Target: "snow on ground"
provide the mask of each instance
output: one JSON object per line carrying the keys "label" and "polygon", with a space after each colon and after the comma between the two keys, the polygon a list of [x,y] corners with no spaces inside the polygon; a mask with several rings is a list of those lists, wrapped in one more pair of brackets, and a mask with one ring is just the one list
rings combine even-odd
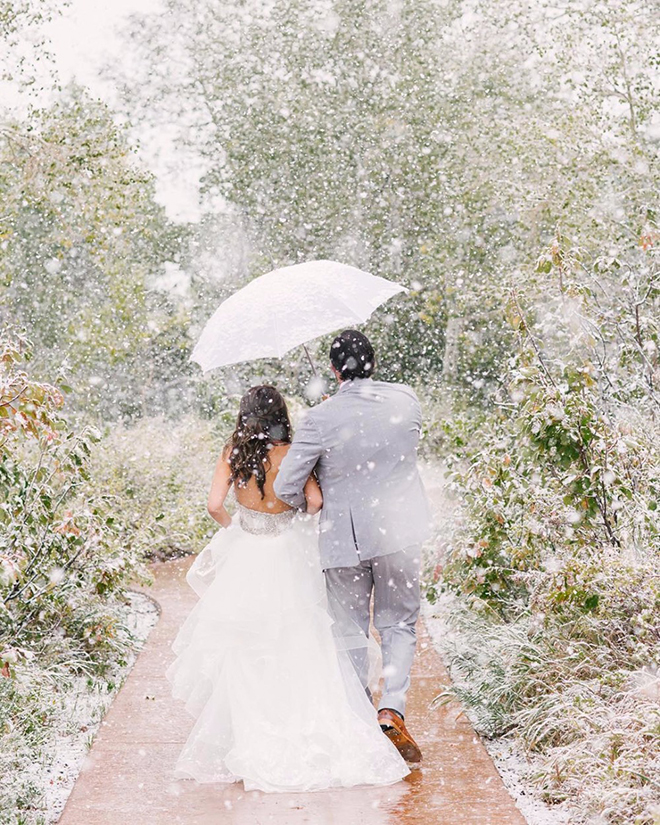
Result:
{"label": "snow on ground", "polygon": [[86,677],[80,677],[67,697],[66,708],[61,717],[53,762],[48,766],[35,764],[32,780],[45,790],[43,804],[46,816],[45,825],[57,822],[79,774],[93,739],[118,690],[130,671],[151,630],[157,622],[159,614],[156,604],[143,593],[129,592],[129,605],[123,622],[136,639],[136,648],[123,668],[118,667],[102,681],[105,685],[111,679],[117,688],[111,692],[102,692],[98,689],[89,689]]}

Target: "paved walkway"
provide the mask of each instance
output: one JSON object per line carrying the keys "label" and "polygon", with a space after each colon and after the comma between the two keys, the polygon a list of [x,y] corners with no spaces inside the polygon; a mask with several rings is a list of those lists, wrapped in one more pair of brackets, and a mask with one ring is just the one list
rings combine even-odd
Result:
{"label": "paved walkway", "polygon": [[456,704],[431,711],[430,702],[448,681],[448,675],[422,627],[412,681],[407,720],[425,755],[423,767],[398,784],[387,788],[364,788],[300,794],[246,793],[241,786],[200,785],[171,778],[171,769],[193,723],[181,705],[172,699],[163,673],[172,658],[170,644],[196,598],[184,580],[191,558],[154,565],[155,585],[148,591],[161,607],[161,617],[104,721],[61,818],[60,825],[304,825],[487,825],[524,825],[524,820],[506,791],[484,747]]}

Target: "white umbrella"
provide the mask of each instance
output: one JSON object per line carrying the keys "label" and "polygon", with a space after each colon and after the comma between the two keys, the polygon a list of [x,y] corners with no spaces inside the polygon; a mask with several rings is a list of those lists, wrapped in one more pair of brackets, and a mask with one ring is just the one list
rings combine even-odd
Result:
{"label": "white umbrella", "polygon": [[255,279],[223,302],[207,323],[193,351],[191,359],[199,364],[205,372],[217,367],[264,358],[280,358],[294,348],[330,332],[366,321],[377,307],[394,295],[408,290],[399,284],[370,274],[351,266],[329,260],[318,260],[277,269]]}

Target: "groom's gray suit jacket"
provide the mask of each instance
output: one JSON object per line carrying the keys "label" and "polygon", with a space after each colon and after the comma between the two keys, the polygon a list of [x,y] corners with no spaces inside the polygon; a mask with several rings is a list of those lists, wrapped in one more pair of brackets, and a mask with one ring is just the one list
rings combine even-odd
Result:
{"label": "groom's gray suit jacket", "polygon": [[296,432],[291,448],[282,462],[275,484],[276,496],[295,507],[304,507],[303,488],[311,472],[316,469],[324,500],[320,523],[320,544],[321,562],[324,569],[357,565],[363,560],[389,554],[423,542],[429,535],[430,525],[429,508],[417,467],[416,454],[422,423],[421,409],[415,393],[408,386],[363,379],[343,382],[334,396],[310,410]]}

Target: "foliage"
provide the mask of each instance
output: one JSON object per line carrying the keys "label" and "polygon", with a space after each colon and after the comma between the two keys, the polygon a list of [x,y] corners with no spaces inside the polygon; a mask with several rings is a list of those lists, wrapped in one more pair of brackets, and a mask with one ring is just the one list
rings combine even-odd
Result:
{"label": "foliage", "polygon": [[[187,360],[191,340],[212,307],[256,273],[311,257],[336,257],[406,283],[411,291],[387,305],[367,327],[378,348],[380,376],[419,385],[435,413],[429,417],[424,449],[453,455],[453,486],[463,505],[454,538],[429,593],[449,587],[461,594],[456,612],[471,647],[456,662],[467,678],[460,692],[492,736],[510,732],[537,756],[537,779],[550,801],[568,800],[578,821],[594,814],[610,822],[650,822],[658,780],[657,709],[640,685],[658,666],[658,397],[659,297],[657,272],[659,164],[657,17],[643,0],[564,3],[517,0],[248,0],[228,5],[209,0],[165,0],[160,12],[133,20],[125,69],[126,110],[141,129],[179,131],[179,146],[203,162],[201,226],[175,230],[156,203],[152,178],[137,167],[128,135],[109,110],[75,87],[0,132],[0,313],[25,328],[37,344],[34,375],[72,374],[77,413],[109,419],[145,415],[136,428],[106,427],[106,438],[92,450],[90,430],[72,429],[58,410],[61,395],[19,370],[17,347],[6,348],[4,409],[4,527],[1,632],[19,634],[2,663],[5,707],[23,706],[26,731],[45,710],[26,691],[30,651],[53,668],[53,683],[65,668],[103,670],[113,650],[122,653],[110,605],[121,593],[125,576],[144,553],[165,558],[200,546],[210,529],[202,500],[226,420],[227,395],[260,378],[297,392],[310,373],[297,359],[237,368],[225,381],[191,382]],[[4,71],[33,83],[31,59],[44,52],[34,26],[59,5],[43,0],[0,1],[0,39],[13,54]],[[162,291],[164,264],[191,280],[181,300]],[[220,424],[158,419],[193,402]]]}
{"label": "foliage", "polygon": [[[535,596],[525,574],[559,549],[580,554],[582,563],[611,549],[632,562],[645,563],[660,551],[660,535],[656,514],[660,497],[660,461],[656,423],[660,400],[657,393],[660,281],[653,247],[633,266],[622,287],[605,290],[603,273],[595,273],[603,296],[592,288],[573,255],[561,253],[558,242],[550,251],[551,271],[559,270],[558,290],[548,285],[543,308],[536,306],[537,321],[531,325],[515,293],[505,310],[518,336],[518,347],[503,381],[507,392],[484,430],[466,473],[458,477],[476,533],[453,556],[460,569],[467,565],[475,574],[470,583],[480,597],[495,601],[517,590]],[[634,294],[644,297],[630,301],[629,284],[635,279]],[[597,594],[585,594],[586,603],[592,603]],[[642,275],[633,277],[636,268]]]}
{"label": "foliage", "polygon": [[0,81],[16,81],[24,88],[34,87],[39,77],[38,67],[44,63],[47,67],[47,76],[52,70],[48,48],[48,43],[41,30],[42,25],[64,9],[70,0],[0,0]]}
{"label": "foliage", "polygon": [[122,545],[107,495],[88,494],[88,465],[91,446],[98,437],[93,429],[71,430],[61,412],[64,400],[60,391],[51,385],[35,382],[20,367],[28,349],[25,340],[16,342],[5,335],[0,342],[2,381],[0,392],[0,475],[2,479],[0,509],[2,529],[0,541],[0,649],[2,676],[11,677],[13,664],[23,656],[66,648],[68,657],[74,644],[79,666],[92,662],[101,668],[104,658],[115,654],[112,614],[107,610],[107,596],[121,593],[127,579],[140,569],[137,553]]}
{"label": "foliage", "polygon": [[576,823],[596,814],[613,823],[652,823],[660,778],[657,756],[660,739],[657,669],[660,658],[660,436],[657,387],[660,374],[657,352],[660,293],[654,243],[646,245],[639,254],[622,251],[615,284],[602,264],[585,270],[578,254],[557,239],[538,261],[546,290],[542,304],[532,277],[521,295],[513,293],[504,309],[519,341],[502,381],[504,387],[497,410],[470,433],[453,422],[453,485],[463,504],[464,519],[446,553],[441,579],[431,593],[442,591],[442,583],[466,595],[472,611],[459,618],[469,643],[454,662],[467,682],[456,691],[474,711],[488,735],[514,734],[529,752],[540,754],[534,766],[536,781],[550,801],[568,800]]}
{"label": "foliage", "polygon": [[132,528],[122,519],[120,503],[89,477],[90,456],[99,437],[92,428],[72,429],[63,414],[64,396],[56,386],[34,381],[24,369],[31,348],[25,339],[5,331],[0,339],[0,731],[3,775],[11,776],[19,767],[35,777],[35,781],[3,782],[2,808],[12,823],[22,810],[28,823],[33,821],[33,806],[43,793],[37,782],[39,766],[48,759],[55,725],[59,731],[71,711],[67,704],[73,694],[85,694],[88,689],[113,691],[112,674],[125,664],[135,641],[125,624],[126,584],[143,574],[139,547],[132,540]]}
{"label": "foliage", "polygon": [[137,167],[124,130],[114,124],[111,112],[74,86],[48,109],[32,113],[25,121],[5,126],[0,133],[0,190],[3,202],[0,230],[0,314],[5,321],[27,329],[36,346],[35,369],[53,376],[64,361],[77,391],[73,394],[77,405],[90,411],[97,404],[105,417],[165,408],[164,385],[182,387],[186,377],[185,358],[189,345],[185,332],[186,310],[167,300],[164,293],[152,288],[165,260],[176,255],[178,237],[155,202],[152,178]]}
{"label": "foliage", "polygon": [[23,28],[36,25],[42,22],[52,14],[54,3],[50,0],[10,0],[1,0],[0,5],[0,37],[5,40],[14,35]]}
{"label": "foliage", "polygon": [[[657,161],[656,27],[639,0],[606,0],[593,4],[526,3],[497,0],[431,2],[427,0],[347,2],[343,0],[279,0],[223,6],[209,0],[167,0],[162,14],[143,17],[130,28],[135,58],[126,69],[126,106],[135,120],[150,127],[180,122],[180,144],[201,155],[207,172],[203,180],[206,210],[231,207],[235,230],[250,251],[237,275],[243,279],[273,266],[313,257],[337,257],[409,284],[413,292],[380,314],[387,322],[368,327],[386,352],[395,346],[401,358],[387,375],[436,385],[440,375],[484,398],[495,390],[512,341],[500,314],[501,295],[526,276],[542,244],[550,243],[558,222],[578,246],[618,244],[624,236],[639,237],[650,220],[659,180]],[[179,82],[173,86],[165,55],[176,55]]]}
{"label": "foliage", "polygon": [[232,412],[216,418],[217,423],[187,416],[175,421],[164,419],[143,419],[129,426],[114,425],[94,453],[90,467],[96,488],[104,490],[121,512],[121,519],[130,531],[132,546],[145,556],[161,560],[199,551],[215,529],[206,511],[206,498],[216,460],[229,431]]}

